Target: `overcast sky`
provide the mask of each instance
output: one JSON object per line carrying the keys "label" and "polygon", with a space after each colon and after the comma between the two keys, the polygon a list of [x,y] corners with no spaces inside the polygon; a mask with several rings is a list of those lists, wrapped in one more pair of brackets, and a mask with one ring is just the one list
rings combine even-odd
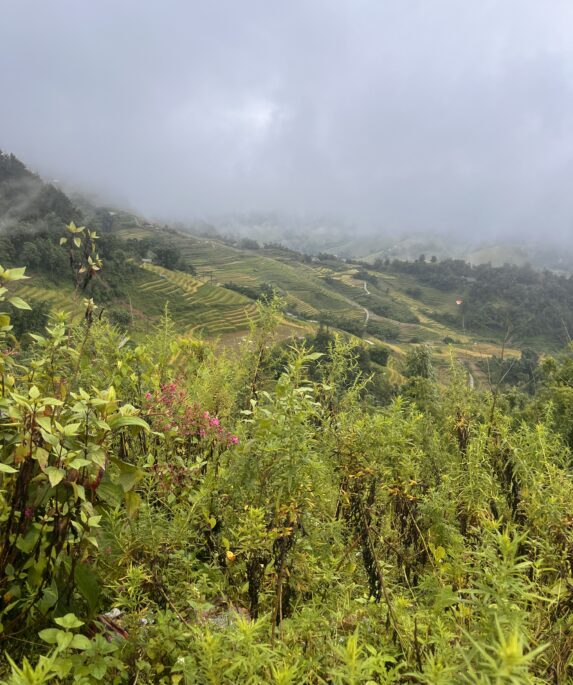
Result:
{"label": "overcast sky", "polygon": [[148,216],[181,219],[229,211],[267,210],[336,214],[384,229],[535,232],[539,235],[573,233],[573,2],[562,0],[0,0],[0,148],[13,152],[39,173],[117,198]]}

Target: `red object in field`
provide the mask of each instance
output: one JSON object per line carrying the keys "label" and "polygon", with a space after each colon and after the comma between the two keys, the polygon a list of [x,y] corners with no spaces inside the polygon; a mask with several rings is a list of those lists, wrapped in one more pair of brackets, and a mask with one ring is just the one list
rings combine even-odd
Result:
{"label": "red object in field", "polygon": [[460,305],[464,302],[460,299],[457,299],[456,302],[457,305]]}

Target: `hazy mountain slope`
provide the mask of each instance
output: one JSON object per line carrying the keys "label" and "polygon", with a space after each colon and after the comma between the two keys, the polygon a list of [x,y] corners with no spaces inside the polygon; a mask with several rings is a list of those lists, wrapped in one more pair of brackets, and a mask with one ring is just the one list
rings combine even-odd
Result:
{"label": "hazy mountain slope", "polygon": [[[353,262],[325,253],[313,257],[275,243],[260,247],[253,239],[231,240],[153,225],[141,217],[114,207],[102,207],[78,197],[87,225],[101,233],[100,251],[105,267],[86,293],[73,293],[67,274],[67,256],[58,243],[65,222],[81,214],[65,194],[45,183],[11,155],[0,156],[1,235],[4,266],[27,265],[34,280],[22,286],[22,293],[33,302],[46,301],[52,309],[66,309],[79,315],[83,296],[92,296],[111,319],[136,331],[145,331],[161,317],[167,305],[178,330],[186,334],[230,337],[247,330],[258,315],[255,300],[275,290],[285,301],[283,332],[301,334],[323,324],[371,341],[382,341],[397,348],[424,342],[432,344],[437,354],[454,340],[459,353],[473,352],[476,343],[490,350],[506,336],[506,320],[514,326],[509,341],[521,346],[529,344],[543,350],[563,344],[566,332],[573,327],[569,312],[570,290],[567,279],[537,275],[531,270],[494,269],[490,272],[473,269],[462,261],[406,262]],[[497,282],[496,289],[487,288],[488,281]],[[424,247],[437,246],[429,241]]]}

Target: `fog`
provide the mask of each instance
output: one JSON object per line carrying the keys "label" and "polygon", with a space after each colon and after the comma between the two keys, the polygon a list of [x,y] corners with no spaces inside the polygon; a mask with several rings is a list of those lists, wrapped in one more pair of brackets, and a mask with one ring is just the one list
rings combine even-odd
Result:
{"label": "fog", "polygon": [[368,231],[453,231],[463,235],[565,237],[573,227],[573,41],[573,3],[562,1],[509,0],[469,2],[457,0],[297,0],[279,1],[99,0],[0,0],[3,33],[0,42],[0,149],[13,152],[42,176],[102,195],[151,217],[179,221],[233,212],[274,211],[292,214],[337,216]]}

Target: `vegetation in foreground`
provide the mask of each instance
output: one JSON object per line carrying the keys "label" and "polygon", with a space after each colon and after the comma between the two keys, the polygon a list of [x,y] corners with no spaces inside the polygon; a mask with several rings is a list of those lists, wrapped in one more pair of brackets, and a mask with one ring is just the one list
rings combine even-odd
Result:
{"label": "vegetation in foreground", "polygon": [[[25,277],[23,268],[2,270],[0,441],[0,613],[3,683],[347,683],[567,683],[573,678],[573,533],[570,441],[573,433],[573,359],[570,352],[545,361],[533,393],[469,390],[466,371],[452,358],[448,384],[436,382],[428,349],[419,346],[409,356],[400,393],[382,407],[372,402],[368,379],[359,372],[353,346],[336,335],[320,353],[304,346],[277,349],[275,335],[281,303],[259,304],[259,321],[238,351],[217,353],[206,343],[178,337],[168,316],[145,339],[132,343],[124,331],[100,318],[92,300],[85,301],[83,321],[71,325],[62,314],[24,348],[12,334],[9,309],[28,306],[12,293],[12,284]],[[94,233],[72,226],[66,238],[77,294],[101,266]]]}

